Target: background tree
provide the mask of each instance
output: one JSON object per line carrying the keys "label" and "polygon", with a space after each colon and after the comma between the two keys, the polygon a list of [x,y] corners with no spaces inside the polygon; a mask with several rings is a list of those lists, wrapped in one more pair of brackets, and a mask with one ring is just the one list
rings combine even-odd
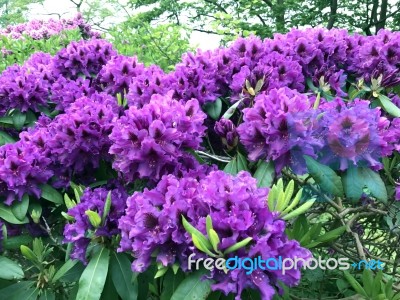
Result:
{"label": "background tree", "polygon": [[16,24],[26,21],[25,14],[29,9],[29,4],[42,3],[44,0],[0,0],[0,27],[4,27],[10,24]]}

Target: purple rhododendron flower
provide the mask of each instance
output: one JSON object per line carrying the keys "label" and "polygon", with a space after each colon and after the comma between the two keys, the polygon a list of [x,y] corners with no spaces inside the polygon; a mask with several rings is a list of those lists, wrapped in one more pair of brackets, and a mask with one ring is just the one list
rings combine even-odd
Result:
{"label": "purple rhododendron flower", "polygon": [[247,150],[249,159],[253,161],[260,159],[273,160],[278,173],[283,167],[288,165],[292,167],[295,172],[302,173],[305,171],[305,163],[302,155],[316,156],[316,149],[322,147],[322,143],[318,139],[315,134],[317,127],[315,116],[316,112],[311,109],[309,100],[306,96],[288,88],[272,89],[268,94],[262,93],[256,97],[254,107],[244,109],[244,121],[237,129],[241,142]]}
{"label": "purple rhododendron flower", "polygon": [[121,117],[116,123],[110,137],[113,144],[110,149],[110,153],[114,155],[114,159],[113,168],[120,172],[124,179],[131,182],[139,178],[147,178],[155,181],[161,178],[162,175],[167,174],[167,170],[175,166],[178,159],[183,156],[186,148],[197,149],[199,148],[205,129],[203,122],[206,116],[199,107],[198,101],[194,99],[190,100],[183,104],[171,98],[171,93],[166,96],[154,95],[149,104],[144,105],[143,108],[131,107],[125,112],[125,116]]}
{"label": "purple rhododendron flower", "polygon": [[397,184],[395,190],[395,200],[400,201],[400,184]]}
{"label": "purple rhododendron flower", "polygon": [[341,98],[336,98],[334,101],[325,103],[320,106],[321,111],[323,114],[320,123],[325,145],[321,152],[321,162],[328,164],[334,164],[336,168],[343,170],[347,169],[349,165],[366,166],[378,169],[382,166],[378,158],[390,155],[393,150],[393,145],[390,144],[390,139],[391,133],[389,129],[390,121],[381,115],[380,108],[370,109],[369,102],[357,99],[349,103],[344,102]]}
{"label": "purple rhododendron flower", "polygon": [[24,194],[32,195],[39,199],[41,194],[40,184],[46,183],[47,181],[53,174],[52,170],[50,168],[51,161],[48,157],[43,156],[39,149],[23,141],[19,141],[15,143],[6,144],[0,147],[0,195],[5,198],[5,204],[10,205],[15,201],[21,200]]}
{"label": "purple rhododendron flower", "polygon": [[238,140],[238,134],[236,128],[234,124],[231,120],[222,118],[221,120],[215,123],[214,129],[218,135],[219,136],[221,137],[223,145],[227,147],[228,151],[233,149],[233,148],[237,146]]}
{"label": "purple rhododendron flower", "polygon": [[[306,259],[311,258],[311,253],[306,249],[301,247],[297,241],[289,240],[285,234],[285,222],[275,218],[274,214],[268,210],[265,200],[269,190],[257,188],[256,180],[246,172],[241,172],[235,177],[221,171],[214,171],[197,179],[189,176],[178,179],[172,175],[164,176],[154,189],[141,192],[135,192],[127,201],[126,213],[120,220],[121,238],[120,251],[132,251],[136,258],[131,266],[133,270],[143,272],[149,267],[153,253],[155,260],[165,266],[170,266],[177,262],[184,271],[188,271],[187,266],[187,258],[192,252],[203,258],[205,256],[193,246],[190,235],[184,229],[181,220],[182,214],[194,226],[206,235],[206,217],[210,215],[216,231],[220,238],[221,242],[217,249],[223,251],[250,236],[253,240],[247,248],[241,248],[228,256],[255,257],[260,256],[264,259],[281,256],[291,258],[296,257]],[[235,293],[240,300],[242,291],[247,288],[258,289],[263,299],[271,299],[276,292],[278,280],[290,286],[296,285],[299,281],[301,272],[297,269],[293,269],[284,275],[278,270],[255,271],[251,276],[246,275],[246,271],[242,269],[233,270],[227,273],[214,269],[209,276],[216,281],[212,286],[212,290],[220,290],[226,294]]]}
{"label": "purple rhododendron flower", "polygon": [[[68,210],[68,215],[74,218],[74,221],[66,225],[64,229],[64,243],[73,243],[73,250],[71,254],[71,258],[81,260],[82,262],[86,262],[86,250],[91,240],[88,236],[88,231],[94,231],[94,237],[104,237],[109,239],[119,234],[118,221],[124,212],[128,195],[124,189],[118,185],[115,189],[98,188],[91,190],[90,188],[86,188],[78,204]],[[111,192],[111,207],[108,215],[98,228],[94,228],[85,212],[89,210],[99,213],[98,214],[101,218],[103,215],[105,203],[109,192]]]}
{"label": "purple rhododendron flower", "polygon": [[170,88],[170,77],[166,75],[160,67],[153,65],[152,66],[145,68],[142,73],[133,78],[130,86],[129,87],[129,92],[127,96],[128,104],[130,106],[142,107],[144,105],[150,102],[151,97],[155,94],[165,94]]}
{"label": "purple rhododendron flower", "polygon": [[48,90],[48,82],[37,76],[37,73],[23,66],[14,65],[7,68],[0,76],[0,114],[4,114],[9,109],[15,108],[25,113],[29,109],[38,112],[41,105],[46,107],[49,93]]}
{"label": "purple rhododendron flower", "polygon": [[83,19],[81,14],[77,14],[74,18],[70,19],[62,19],[58,20],[50,19],[46,21],[40,20],[32,20],[26,23],[19,24],[15,25],[9,25],[5,28],[0,30],[0,36],[6,36],[10,38],[17,39],[23,39],[25,35],[37,40],[43,39],[47,39],[54,35],[59,35],[63,31],[67,30],[80,29],[82,34],[84,38],[93,37],[99,37],[99,33],[95,32],[91,30],[91,26],[85,23]]}
{"label": "purple rhododendron flower", "polygon": [[83,97],[71,104],[64,114],[60,114],[52,120],[45,118],[40,119],[35,129],[28,131],[28,133],[21,134],[21,138],[41,149],[43,156],[46,156],[52,160],[52,168],[57,176],[61,176],[68,183],[72,174],[77,175],[83,174],[90,169],[97,169],[101,160],[111,160],[111,156],[108,153],[111,143],[108,135],[112,132],[113,124],[119,113],[119,108],[114,98],[106,94],[94,94],[89,98]]}
{"label": "purple rhododendron flower", "polygon": [[52,84],[51,89],[51,94],[50,98],[56,105],[56,109],[61,111],[65,111],[68,107],[78,99],[84,97],[90,97],[94,94],[95,90],[91,85],[91,81],[80,77],[74,80],[69,79],[62,76],[59,76],[57,80]]}
{"label": "purple rhododendron flower", "polygon": [[138,62],[136,57],[129,57],[121,55],[117,55],[110,60],[103,67],[98,75],[97,81],[101,85],[103,90],[108,93],[114,95],[118,93],[129,93],[129,86],[133,78],[139,75],[143,72],[144,66],[143,64]]}
{"label": "purple rhododendron flower", "polygon": [[97,75],[101,69],[116,53],[111,44],[105,40],[95,39],[86,41],[82,40],[78,42],[72,42],[65,48],[59,51],[54,58],[54,72],[62,75],[67,78],[75,79],[82,75],[90,78],[93,75]]}

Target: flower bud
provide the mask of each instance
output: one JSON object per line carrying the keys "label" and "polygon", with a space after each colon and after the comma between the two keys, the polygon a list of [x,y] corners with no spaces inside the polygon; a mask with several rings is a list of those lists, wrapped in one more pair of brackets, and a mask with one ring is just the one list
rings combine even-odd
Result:
{"label": "flower bud", "polygon": [[221,137],[222,141],[222,142],[227,149],[229,151],[236,147],[238,142],[238,135],[236,129],[236,127],[231,120],[226,119],[222,119],[219,121],[215,123],[214,129],[219,136]]}

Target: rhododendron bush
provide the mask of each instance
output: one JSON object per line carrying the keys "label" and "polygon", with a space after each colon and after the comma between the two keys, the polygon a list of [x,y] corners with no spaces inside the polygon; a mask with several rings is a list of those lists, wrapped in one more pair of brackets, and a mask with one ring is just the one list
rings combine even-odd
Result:
{"label": "rhododendron bush", "polygon": [[[239,38],[226,48],[185,54],[169,74],[156,65],[146,66],[135,57],[118,54],[112,44],[97,37],[73,41],[53,55],[38,50],[22,63],[8,66],[0,75],[0,217],[1,221],[0,294],[5,299],[338,299],[399,299],[400,201],[400,33],[381,30],[376,36],[364,36],[340,30],[309,29],[274,35],[273,39]],[[189,257],[200,259],[258,258],[273,259],[348,258],[349,270],[319,268],[305,269],[301,260],[290,270],[237,268],[232,270],[190,265]],[[361,260],[382,262],[384,268],[354,267]],[[7,28],[7,35],[24,34],[27,28]]]}

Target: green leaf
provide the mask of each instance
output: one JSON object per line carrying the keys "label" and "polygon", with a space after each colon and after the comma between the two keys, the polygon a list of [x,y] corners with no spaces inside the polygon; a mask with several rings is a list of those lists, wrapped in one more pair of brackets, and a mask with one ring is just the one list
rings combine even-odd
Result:
{"label": "green leaf", "polygon": [[371,271],[367,269],[364,269],[363,272],[362,277],[362,281],[365,292],[369,295],[371,295],[373,288],[373,279]]}
{"label": "green leaf", "polygon": [[29,220],[26,216],[23,220],[18,220],[14,215],[12,211],[11,207],[5,206],[5,205],[0,203],[0,218],[12,224],[17,224],[17,225],[30,223],[29,222]]}
{"label": "green leaf", "polygon": [[208,237],[210,237],[210,230],[214,228],[213,227],[212,220],[210,215],[207,215],[206,220],[206,229]]}
{"label": "green leaf", "polygon": [[99,227],[101,224],[101,219],[98,213],[94,211],[88,210],[84,212],[87,215],[92,226],[95,228]]}
{"label": "green leaf", "polygon": [[138,286],[133,284],[133,274],[131,270],[131,263],[126,254],[122,253],[116,253],[114,252],[111,257],[110,269],[111,275],[112,280],[117,291],[122,300],[136,300],[138,295]]}
{"label": "green leaf", "polygon": [[343,234],[346,230],[346,226],[341,226],[324,234],[324,235],[318,237],[316,240],[317,241],[322,243],[323,242],[328,242],[334,240]]}
{"label": "green leaf", "polygon": [[238,173],[237,158],[235,157],[224,167],[223,171],[227,173],[232,175],[236,175]]}
{"label": "green leaf", "polygon": [[7,240],[4,240],[3,243],[4,249],[10,250],[14,250],[19,249],[21,245],[32,243],[33,239],[30,235],[19,235],[21,236],[9,237],[8,236]]}
{"label": "green leaf", "polygon": [[154,279],[160,278],[161,277],[165,275],[168,270],[168,267],[162,267],[160,268],[159,268],[154,277]]}
{"label": "green leaf", "polygon": [[385,110],[386,112],[395,117],[400,117],[400,108],[395,105],[387,96],[383,95],[379,95],[379,97],[378,97],[382,106]]}
{"label": "green leaf", "polygon": [[29,196],[28,194],[24,194],[21,200],[22,201],[16,201],[11,207],[12,212],[17,219],[21,221],[25,219],[28,210],[29,204]]}
{"label": "green leaf", "polygon": [[102,218],[102,223],[104,224],[105,221],[109,213],[111,206],[111,190],[107,195],[107,196],[104,206]]}
{"label": "green leaf", "polygon": [[282,217],[283,220],[288,220],[296,217],[304,213],[313,205],[316,200],[314,198],[313,200],[309,200],[304,203],[299,207],[293,211]]}
{"label": "green leaf", "polygon": [[312,81],[312,78],[308,77],[306,80],[306,83],[308,87],[309,88],[314,92],[318,92],[318,88],[316,87],[315,86]]}
{"label": "green leaf", "polygon": [[242,154],[238,152],[237,155],[237,160],[238,172],[243,171],[249,171],[247,164],[247,160]]}
{"label": "green leaf", "polygon": [[23,256],[27,259],[33,262],[35,262],[37,261],[37,257],[33,251],[28,247],[24,245],[21,245],[20,248],[20,250]]}
{"label": "green leaf", "polygon": [[42,294],[39,299],[40,300],[55,300],[55,293],[51,290],[46,289]]}
{"label": "green leaf", "polygon": [[[78,262],[71,268],[62,276],[59,279],[60,282],[74,283],[78,282],[81,276],[85,269],[85,267],[80,261],[76,261]],[[78,286],[77,283],[76,286]]]}
{"label": "green leaf", "polygon": [[326,192],[332,194],[336,196],[343,196],[343,187],[341,179],[335,172],[335,171],[328,167],[316,161],[312,158],[308,156],[304,156],[310,175],[314,178],[315,182],[320,185],[321,188]]}
{"label": "green leaf", "polygon": [[79,288],[76,300],[99,300],[104,287],[108,271],[109,262],[110,254],[110,250],[103,247],[99,252],[94,255],[85,269],[80,278],[79,283]]}
{"label": "green leaf", "polygon": [[35,283],[34,281],[22,281],[8,286],[0,290],[0,294],[3,299],[12,300],[27,300],[24,298],[18,298],[20,295],[33,288],[33,287]]}
{"label": "green leaf", "polygon": [[3,256],[0,256],[0,270],[1,270],[0,274],[0,278],[2,279],[9,280],[13,280],[20,279],[24,278],[24,273],[21,267],[15,262]]}
{"label": "green leaf", "polygon": [[22,113],[18,110],[15,110],[12,115],[13,122],[14,126],[17,130],[21,130],[25,123],[26,117],[26,115]]}
{"label": "green leaf", "polygon": [[260,187],[271,187],[272,184],[275,177],[275,170],[274,166],[272,162],[267,162],[263,160],[259,165],[253,177],[257,179],[257,186]]}
{"label": "green leaf", "polygon": [[239,249],[244,247],[253,240],[251,237],[248,237],[243,240],[231,246],[224,251],[224,253],[225,255],[233,252]]}
{"label": "green leaf", "polygon": [[164,279],[163,289],[160,296],[160,300],[170,300],[173,294],[176,290],[180,283],[183,281],[185,277],[183,272],[179,272],[175,274],[175,273],[170,270],[165,274]]}
{"label": "green leaf", "polygon": [[344,271],[344,276],[349,283],[356,292],[360,295],[367,297],[367,295],[365,291],[352,275],[347,271]]}
{"label": "green leaf", "polygon": [[214,229],[210,229],[209,233],[208,234],[210,241],[215,252],[218,252],[218,246],[220,242],[220,239],[217,233]]}
{"label": "green leaf", "polygon": [[4,289],[0,290],[0,293],[3,298],[3,299],[14,300],[22,300],[20,299],[29,300],[36,300],[39,292],[39,289],[34,286],[35,282],[31,281],[22,281],[15,284],[11,285]]}
{"label": "green leaf", "polygon": [[192,235],[192,241],[195,247],[201,251],[207,254],[212,257],[216,257],[216,255],[212,253],[210,248],[208,248],[206,244],[200,239],[199,239],[197,235],[193,234]]}
{"label": "green leaf", "polygon": [[72,260],[70,259],[64,263],[61,267],[55,274],[52,279],[52,282],[55,282],[62,278],[63,276],[77,264],[78,260]]}
{"label": "green leaf", "polygon": [[343,176],[343,180],[345,192],[347,197],[352,200],[359,200],[362,194],[365,186],[367,187],[373,196],[385,203],[387,202],[388,197],[386,188],[384,183],[379,174],[368,168],[363,167],[361,168],[349,168]]}
{"label": "green leaf", "polygon": [[212,248],[212,246],[208,239],[197,229],[190,224],[182,214],[182,224],[187,232],[193,237],[194,236],[207,248],[205,249],[211,250]]}
{"label": "green leaf", "polygon": [[14,124],[13,121],[12,117],[8,116],[3,116],[5,117],[0,117],[0,123],[6,124],[8,125],[12,125]]}
{"label": "green leaf", "polygon": [[44,199],[57,204],[63,204],[63,198],[60,192],[59,192],[51,186],[47,184],[42,184],[41,187],[42,192],[41,197]]}
{"label": "green leaf", "polygon": [[181,282],[171,298],[171,300],[188,300],[186,299],[195,300],[203,300],[207,298],[211,291],[211,283],[213,282],[208,279],[204,279],[202,278],[206,271],[201,270],[191,273]]}
{"label": "green leaf", "polygon": [[109,272],[107,276],[103,291],[101,296],[100,300],[120,300],[121,298],[119,297],[114,285],[114,283],[113,283]]}
{"label": "green leaf", "polygon": [[241,99],[232,105],[225,113],[222,117],[222,118],[229,119],[232,117],[236,110],[236,109],[241,103],[244,99],[243,97],[242,99]]}
{"label": "green leaf", "polygon": [[221,113],[222,107],[222,102],[220,98],[217,98],[216,101],[212,102],[209,102],[204,105],[204,109],[211,118],[215,120],[218,120]]}
{"label": "green leaf", "polygon": [[4,145],[8,143],[14,143],[15,141],[11,136],[6,133],[2,131],[0,131],[0,146]]}

